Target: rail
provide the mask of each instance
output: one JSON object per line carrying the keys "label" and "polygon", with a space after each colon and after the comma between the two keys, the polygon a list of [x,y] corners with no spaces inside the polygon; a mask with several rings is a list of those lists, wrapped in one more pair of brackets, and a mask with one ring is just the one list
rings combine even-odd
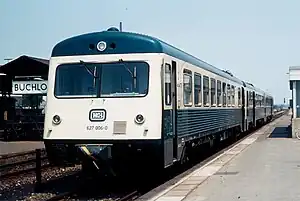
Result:
{"label": "rail", "polygon": [[[43,149],[37,149],[33,151],[29,151],[20,153],[8,154],[0,156],[0,160],[2,164],[1,166],[0,164],[0,179],[3,179],[12,176],[23,174],[28,172],[35,171],[36,183],[36,187],[40,186],[42,178],[41,173],[43,168],[51,166],[50,165],[47,161],[48,157],[46,156],[42,156],[43,151],[46,151]],[[8,163],[4,164],[3,160],[20,160],[21,161]],[[22,157],[28,157],[27,159],[23,160],[19,159]],[[36,155],[34,156],[32,158],[32,155]]]}
{"label": "rail", "polygon": [[[27,155],[34,155],[36,154],[36,150],[32,150],[34,151],[27,151],[19,153],[13,153],[0,155],[0,160],[3,159],[7,159],[15,157],[19,157]],[[42,152],[40,153],[45,152],[45,149],[44,148],[39,150]]]}
{"label": "rail", "polygon": [[282,111],[281,111],[274,113],[273,118],[274,119],[278,118],[282,116],[288,112],[288,110],[284,111],[286,110]]}

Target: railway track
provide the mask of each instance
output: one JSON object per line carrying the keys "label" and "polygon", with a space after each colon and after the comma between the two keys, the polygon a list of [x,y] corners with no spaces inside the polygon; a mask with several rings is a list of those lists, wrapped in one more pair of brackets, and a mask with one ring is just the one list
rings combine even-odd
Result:
{"label": "railway track", "polygon": [[44,149],[37,149],[37,150],[11,154],[3,155],[0,156],[0,179],[4,179],[9,177],[11,176],[15,176],[28,173],[34,171],[41,171],[37,169],[42,169],[50,166],[48,160],[46,153]]}
{"label": "railway track", "polygon": [[[136,199],[140,194],[139,193],[137,190],[135,190],[131,192],[119,197],[114,199],[110,199],[110,201],[128,201]],[[45,200],[46,201],[57,201],[68,200],[73,200],[71,199],[73,198],[69,199],[69,197],[76,192],[67,192],[62,194],[61,194],[50,198]],[[74,200],[76,200],[75,198]]]}

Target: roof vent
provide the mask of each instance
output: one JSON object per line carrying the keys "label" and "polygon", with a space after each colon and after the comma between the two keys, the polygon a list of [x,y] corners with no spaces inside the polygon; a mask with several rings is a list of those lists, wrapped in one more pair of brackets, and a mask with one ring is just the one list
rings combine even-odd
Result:
{"label": "roof vent", "polygon": [[247,84],[253,86],[254,88],[254,85],[252,83],[246,82]]}
{"label": "roof vent", "polygon": [[112,27],[107,30],[108,31],[114,31],[119,32],[119,29],[115,27]]}
{"label": "roof vent", "polygon": [[224,72],[228,74],[233,77],[233,75],[230,71],[226,70],[221,70]]}

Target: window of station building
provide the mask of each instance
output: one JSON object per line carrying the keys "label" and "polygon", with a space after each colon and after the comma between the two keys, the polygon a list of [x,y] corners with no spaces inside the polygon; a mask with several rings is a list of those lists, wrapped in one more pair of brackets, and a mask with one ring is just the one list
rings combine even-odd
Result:
{"label": "window of station building", "polygon": [[227,84],[227,106],[231,106],[231,88],[229,84]]}
{"label": "window of station building", "polygon": [[240,108],[241,104],[241,90],[239,86],[238,91],[238,105]]}
{"label": "window of station building", "polygon": [[216,105],[216,80],[212,78],[211,79],[211,104],[214,108]]}
{"label": "window of station building", "polygon": [[184,69],[183,74],[183,93],[184,105],[191,106],[192,104],[192,72],[186,69]]}
{"label": "window of station building", "polygon": [[195,106],[201,106],[202,104],[202,98],[201,83],[201,75],[196,73],[194,75],[194,102]]}
{"label": "window of station building", "polygon": [[221,107],[222,105],[221,101],[222,97],[221,83],[222,82],[218,80],[217,83],[217,103],[218,107]]}
{"label": "window of station building", "polygon": [[165,64],[165,104],[167,105],[171,105],[172,98],[171,93],[171,65],[169,64]]}
{"label": "window of station building", "polygon": [[205,107],[209,106],[209,78],[207,76],[203,76],[203,102],[204,106],[207,106]]}
{"label": "window of station building", "polygon": [[226,107],[226,101],[227,103],[226,98],[227,100],[226,93],[227,95],[226,90],[227,92],[226,87],[226,83],[223,83],[222,87],[223,95],[223,107]]}
{"label": "window of station building", "polygon": [[234,107],[236,103],[235,102],[235,86],[232,85],[231,88],[231,97],[232,95],[231,102],[232,100],[231,105],[233,107]]}

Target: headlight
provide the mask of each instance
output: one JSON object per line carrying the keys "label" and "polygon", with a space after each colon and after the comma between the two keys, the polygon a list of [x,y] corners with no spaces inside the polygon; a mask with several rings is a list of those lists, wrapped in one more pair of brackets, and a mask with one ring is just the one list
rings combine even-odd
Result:
{"label": "headlight", "polygon": [[143,124],[145,120],[146,119],[142,116],[144,115],[138,114],[135,118],[135,122],[138,124]]}
{"label": "headlight", "polygon": [[104,51],[106,48],[106,43],[104,41],[100,41],[97,45],[97,49],[100,51]]}
{"label": "headlight", "polygon": [[54,124],[58,125],[59,124],[61,123],[61,119],[59,115],[54,115],[53,118],[53,120],[52,120]]}

